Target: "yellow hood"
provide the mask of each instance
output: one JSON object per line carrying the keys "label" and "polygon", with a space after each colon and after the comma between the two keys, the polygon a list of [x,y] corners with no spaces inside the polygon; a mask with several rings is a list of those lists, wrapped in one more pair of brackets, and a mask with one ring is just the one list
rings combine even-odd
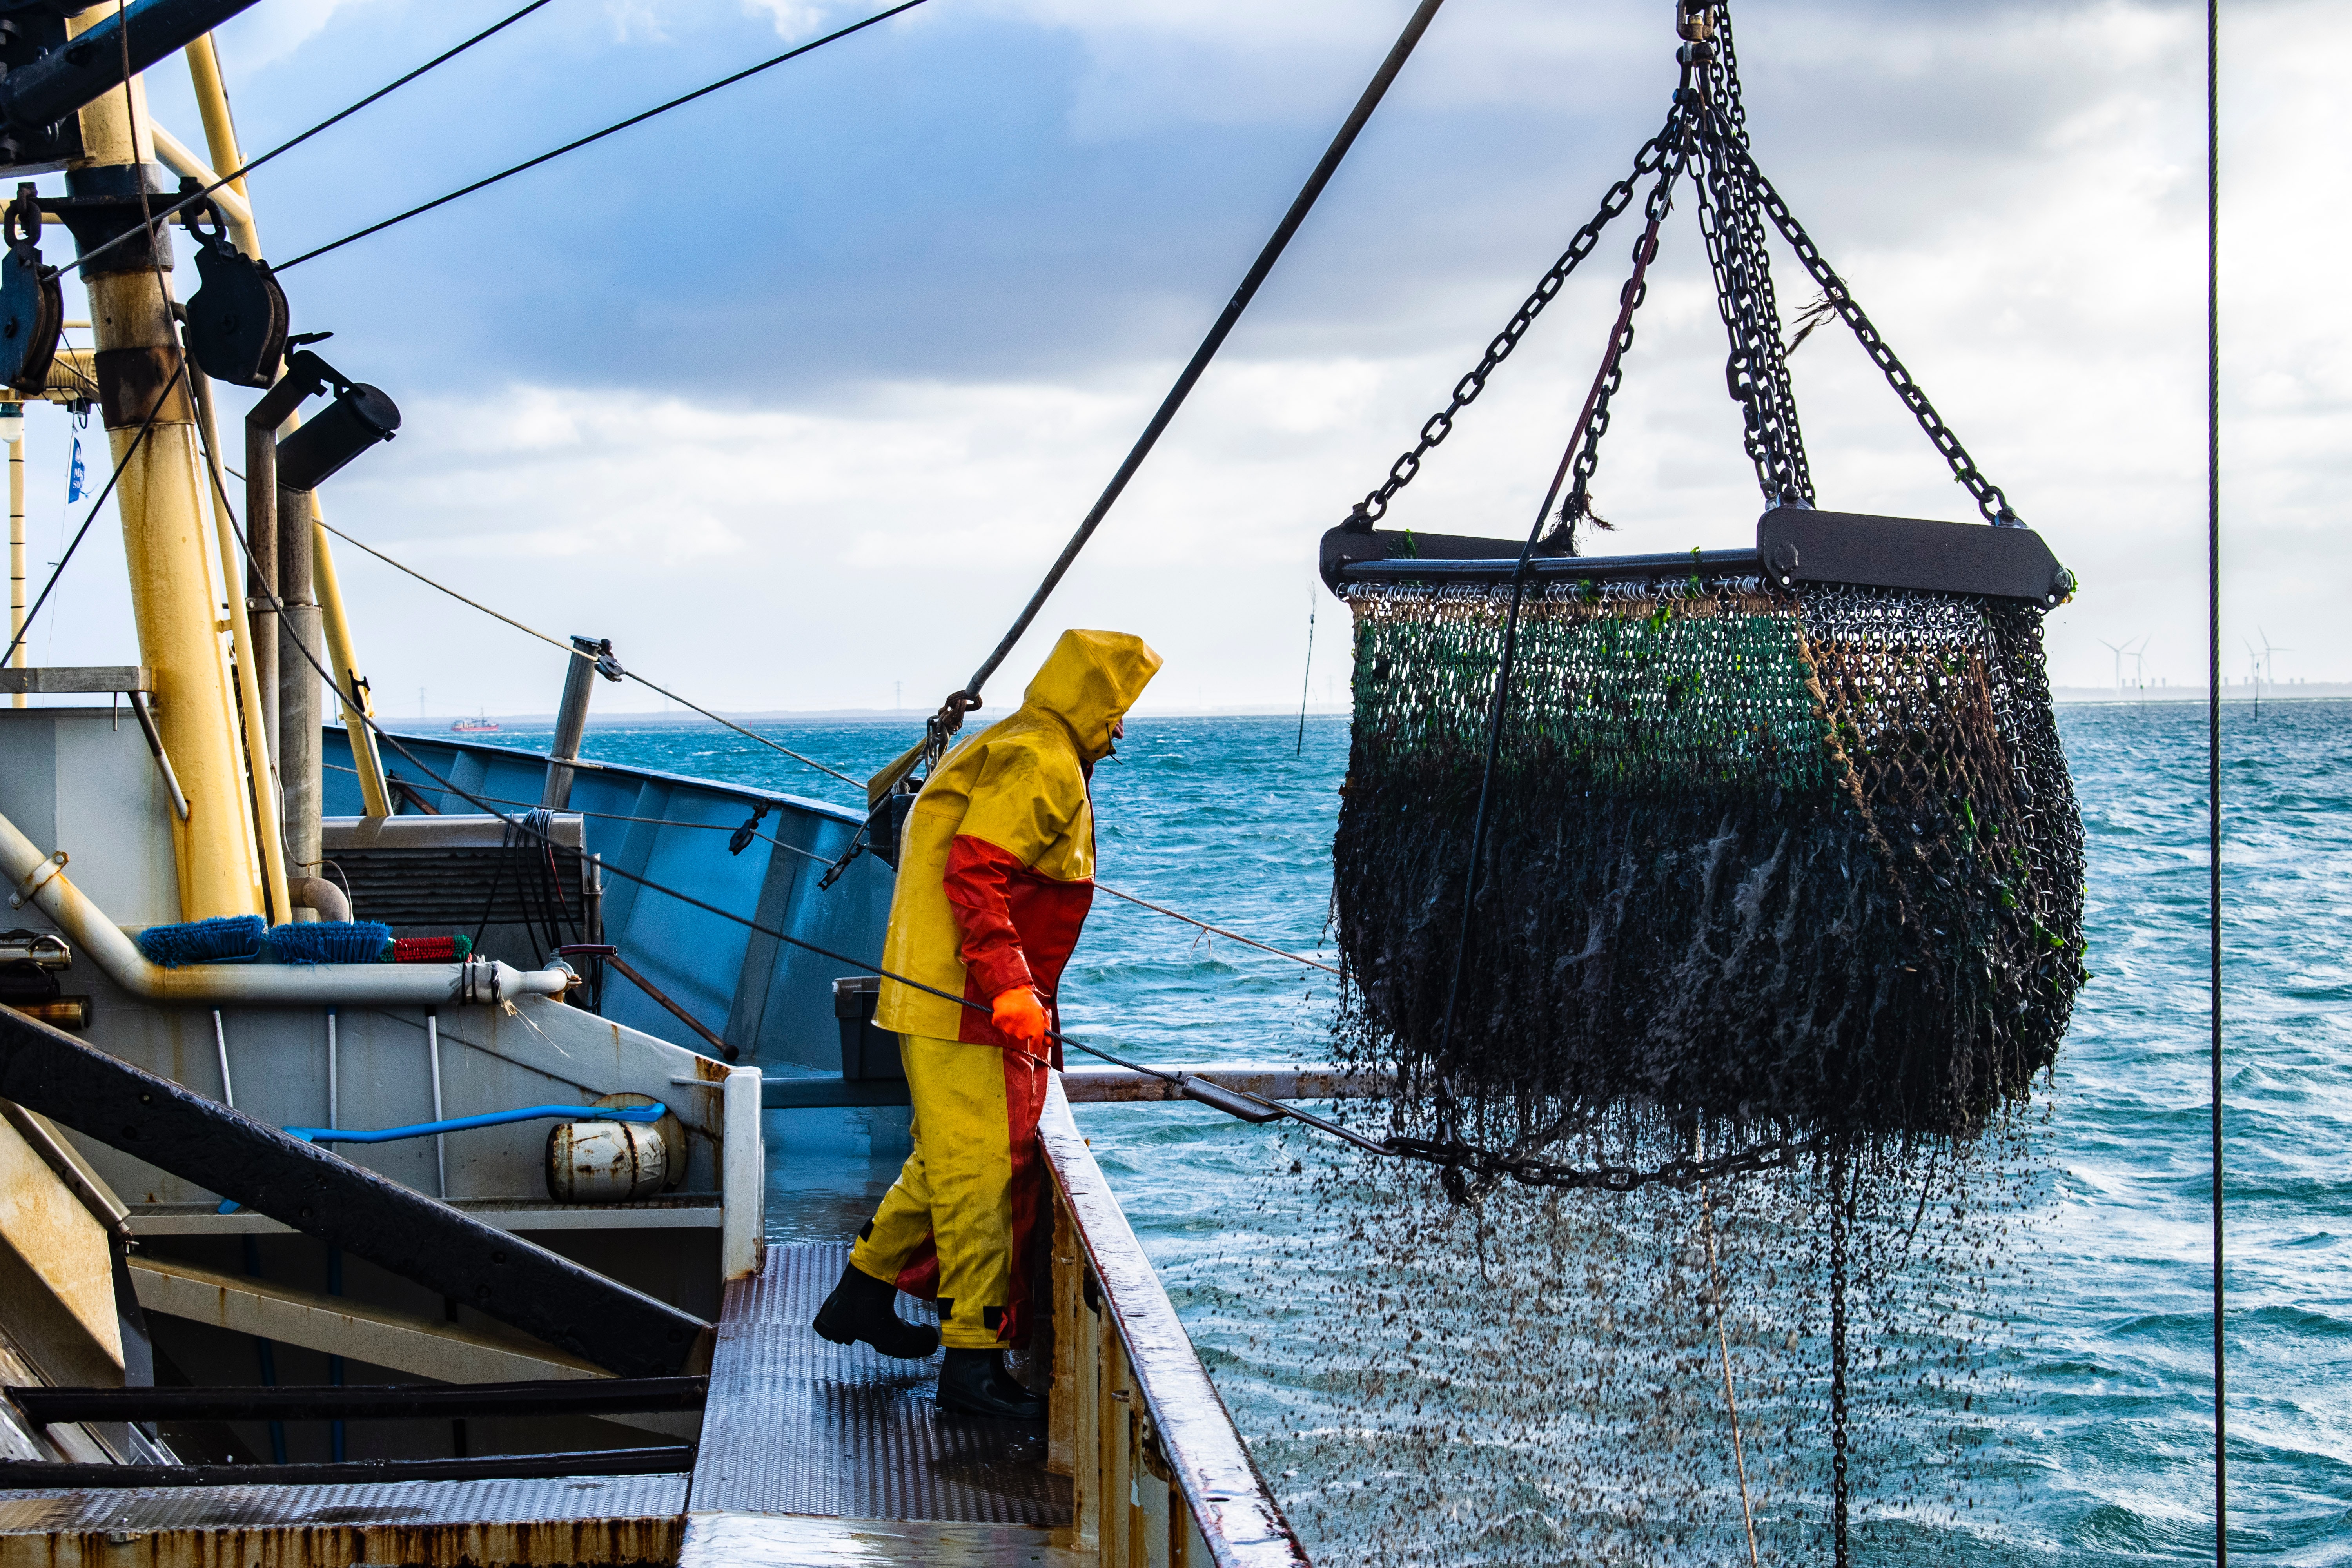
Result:
{"label": "yellow hood", "polygon": [[1024,692],[1024,706],[1052,714],[1070,727],[1082,755],[1090,763],[1108,755],[1112,749],[1112,728],[1132,706],[1164,660],[1139,637],[1118,632],[1071,629],[1064,632]]}

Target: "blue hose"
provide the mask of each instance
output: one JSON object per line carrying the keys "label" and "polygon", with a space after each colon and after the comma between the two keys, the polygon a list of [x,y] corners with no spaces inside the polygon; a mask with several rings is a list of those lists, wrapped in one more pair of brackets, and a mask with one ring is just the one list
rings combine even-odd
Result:
{"label": "blue hose", "polygon": [[314,1143],[351,1142],[379,1143],[539,1119],[604,1120],[640,1124],[656,1123],[669,1112],[664,1104],[618,1108],[545,1105],[371,1131],[289,1126],[282,1130],[289,1135]]}
{"label": "blue hose", "polygon": [[[535,1120],[602,1120],[637,1124],[656,1123],[669,1113],[667,1106],[658,1102],[646,1106],[616,1107],[543,1105],[373,1131],[291,1126],[282,1129],[288,1135],[313,1143],[350,1142],[378,1143]],[[216,1212],[222,1215],[236,1213],[240,1205],[234,1200],[225,1199]]]}

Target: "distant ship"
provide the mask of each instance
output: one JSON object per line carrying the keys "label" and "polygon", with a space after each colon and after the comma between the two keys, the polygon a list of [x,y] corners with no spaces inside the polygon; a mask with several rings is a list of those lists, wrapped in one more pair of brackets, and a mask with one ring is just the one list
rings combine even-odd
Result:
{"label": "distant ship", "polygon": [[451,723],[450,730],[454,732],[473,733],[497,731],[500,726],[495,721],[488,720],[486,716],[478,716],[474,719],[459,719]]}

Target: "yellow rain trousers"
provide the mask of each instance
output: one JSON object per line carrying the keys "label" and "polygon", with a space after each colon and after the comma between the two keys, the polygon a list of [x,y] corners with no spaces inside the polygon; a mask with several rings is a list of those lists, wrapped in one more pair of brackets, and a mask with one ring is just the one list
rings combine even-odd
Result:
{"label": "yellow rain trousers", "polygon": [[1024,694],[1023,707],[948,754],[921,791],[906,826],[882,968],[948,994],[943,997],[885,978],[876,1024],[898,1032],[913,1110],[913,1151],[852,1253],[858,1270],[940,1304],[942,1342],[954,1349],[1026,1344],[1029,1281],[1051,1233],[1036,1131],[1052,1065],[992,1028],[988,1004],[1007,988],[1034,985],[1058,1031],[1057,987],[1091,901],[1095,836],[1087,785],[1092,765],[1112,751],[1112,732],[1162,661],[1141,639],[1122,633],[1066,630]]}

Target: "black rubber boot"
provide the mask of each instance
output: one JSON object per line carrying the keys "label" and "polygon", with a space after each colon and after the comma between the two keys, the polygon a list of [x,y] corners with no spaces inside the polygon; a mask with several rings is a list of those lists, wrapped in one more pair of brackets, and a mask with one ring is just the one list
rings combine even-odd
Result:
{"label": "black rubber boot", "polygon": [[950,1347],[946,1352],[938,1384],[937,1404],[940,1410],[963,1415],[1027,1422],[1042,1422],[1046,1415],[1045,1399],[1029,1392],[1003,1370],[1001,1352],[992,1350],[967,1350]]}
{"label": "black rubber boot", "polygon": [[812,1327],[822,1338],[837,1344],[866,1342],[886,1356],[912,1360],[928,1358],[939,1346],[939,1332],[934,1327],[906,1321],[895,1312],[896,1287],[865,1273],[850,1264],[814,1317]]}

